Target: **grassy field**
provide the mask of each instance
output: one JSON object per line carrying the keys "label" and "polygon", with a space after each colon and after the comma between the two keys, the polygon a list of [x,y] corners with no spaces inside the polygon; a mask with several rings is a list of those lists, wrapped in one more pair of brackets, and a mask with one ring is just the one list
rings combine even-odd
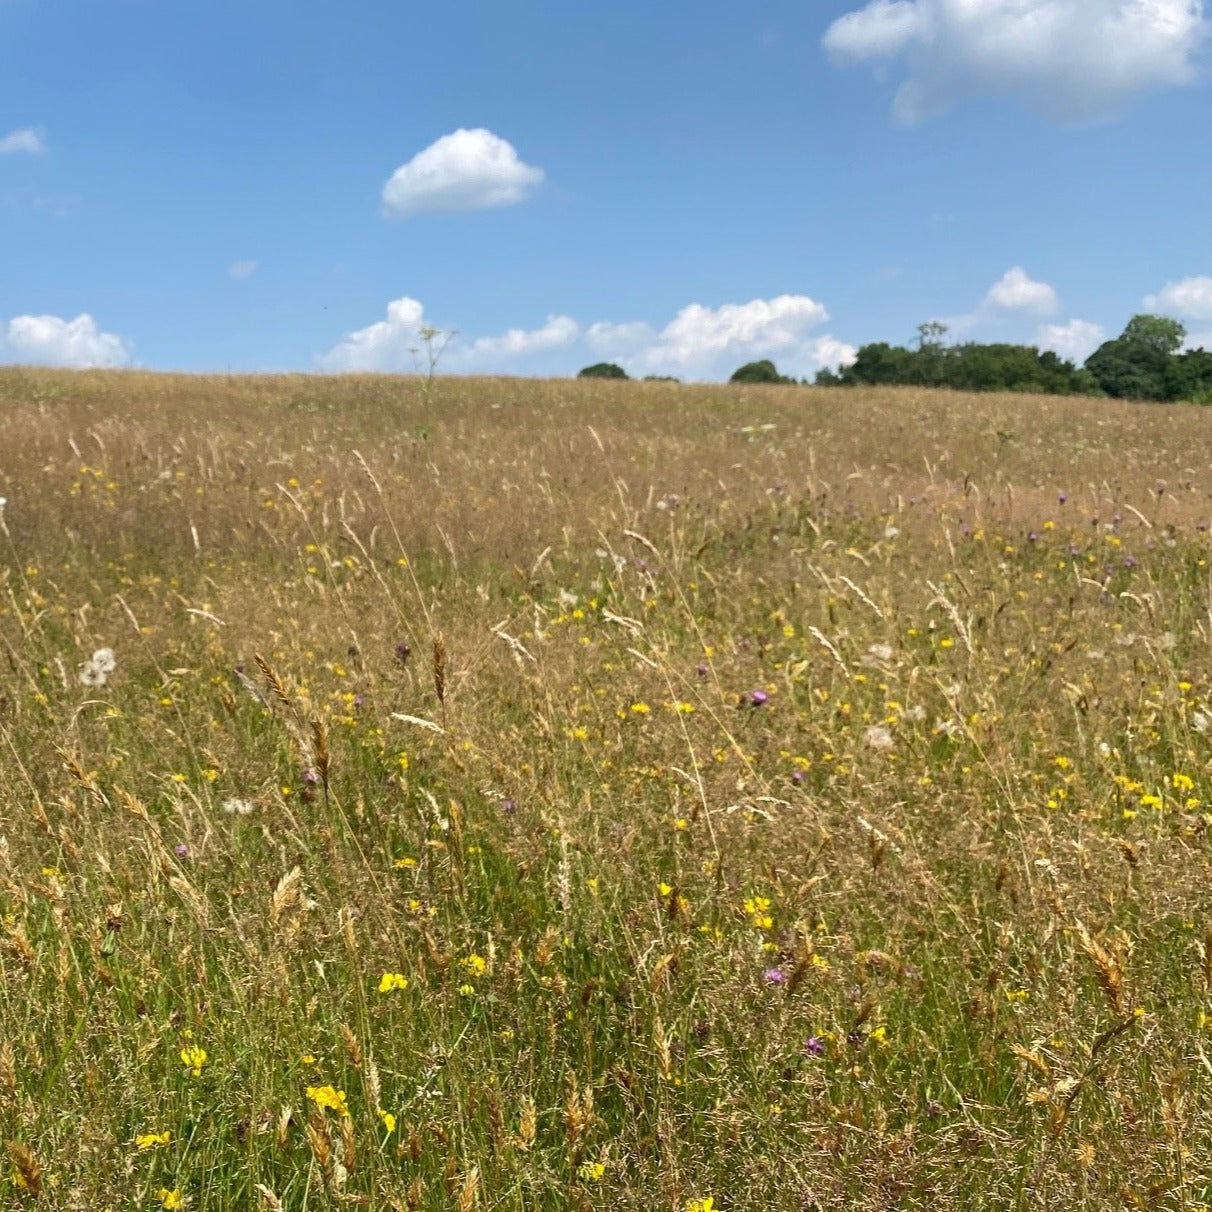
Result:
{"label": "grassy field", "polygon": [[102,1209],[715,1209],[1197,1208],[1212,1204],[1212,546],[1212,412],[1096,401],[872,391],[441,379],[427,402],[408,379],[206,378],[3,370],[0,384],[0,1124],[0,1206]]}

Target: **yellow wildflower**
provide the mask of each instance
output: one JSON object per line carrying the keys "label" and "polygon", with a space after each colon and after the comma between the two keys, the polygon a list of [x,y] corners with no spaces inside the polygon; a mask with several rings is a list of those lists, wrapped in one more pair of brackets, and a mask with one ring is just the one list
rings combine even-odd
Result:
{"label": "yellow wildflower", "polygon": [[409,983],[406,977],[399,973],[383,972],[377,988],[379,993],[386,993],[395,990],[403,990],[407,988]]}
{"label": "yellow wildflower", "polygon": [[336,1089],[330,1085],[320,1087],[307,1087],[306,1092],[307,1098],[316,1103],[319,1107],[336,1111],[339,1116],[349,1116],[345,1091]]}
{"label": "yellow wildflower", "polygon": [[183,1064],[192,1071],[192,1075],[196,1077],[200,1075],[203,1066],[207,1060],[207,1054],[204,1049],[196,1045],[190,1045],[180,1051],[180,1058]]}
{"label": "yellow wildflower", "polygon": [[141,1150],[149,1149],[158,1144],[168,1144],[171,1139],[171,1134],[168,1130],[158,1133],[149,1133],[137,1135],[135,1139],[136,1146]]}
{"label": "yellow wildflower", "polygon": [[169,1211],[183,1208],[184,1204],[184,1197],[179,1189],[168,1189],[163,1187],[158,1190],[158,1196],[163,1208]]}

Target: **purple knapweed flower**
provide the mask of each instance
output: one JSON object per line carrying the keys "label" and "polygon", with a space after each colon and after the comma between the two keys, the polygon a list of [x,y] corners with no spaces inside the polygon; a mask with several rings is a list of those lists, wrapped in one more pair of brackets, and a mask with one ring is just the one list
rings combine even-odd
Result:
{"label": "purple knapweed flower", "polygon": [[748,698],[751,705],[756,708],[765,704],[768,700],[769,696],[765,691],[758,689],[749,692]]}
{"label": "purple knapweed flower", "polygon": [[500,811],[506,815],[511,815],[515,813],[517,809],[517,804],[515,800],[511,798],[502,798],[499,803]]}
{"label": "purple knapweed flower", "polygon": [[185,858],[189,852],[188,846],[183,843],[178,843],[174,848],[174,854],[180,858]]}
{"label": "purple knapweed flower", "polygon": [[797,769],[792,773],[791,778],[792,784],[798,787],[802,784],[804,777],[803,771]]}
{"label": "purple knapweed flower", "polygon": [[310,787],[316,786],[320,781],[320,776],[314,769],[308,768],[303,775],[303,780],[306,785]]}
{"label": "purple knapweed flower", "polygon": [[706,662],[699,662],[696,667],[697,675],[701,678],[707,677],[709,670],[709,668]]}
{"label": "purple knapweed flower", "polygon": [[362,707],[364,702],[362,694],[355,694],[352,704],[355,709]]}
{"label": "purple knapweed flower", "polygon": [[807,1056],[820,1058],[824,1056],[826,1049],[824,1041],[818,1036],[814,1035],[809,1037],[804,1046],[804,1051]]}
{"label": "purple knapweed flower", "polygon": [[765,970],[763,974],[763,979],[767,984],[774,985],[782,985],[786,979],[786,975],[782,969],[778,967],[772,967]]}

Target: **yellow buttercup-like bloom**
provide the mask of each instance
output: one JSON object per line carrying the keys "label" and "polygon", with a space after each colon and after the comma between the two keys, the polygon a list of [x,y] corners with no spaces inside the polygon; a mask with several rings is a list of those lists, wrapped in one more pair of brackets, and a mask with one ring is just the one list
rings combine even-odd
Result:
{"label": "yellow buttercup-like bloom", "polygon": [[305,1096],[321,1107],[335,1111],[340,1116],[348,1116],[349,1112],[346,1102],[346,1095],[344,1091],[336,1089],[330,1085],[320,1087],[307,1087]]}
{"label": "yellow buttercup-like bloom", "polygon": [[192,1071],[193,1076],[199,1076],[202,1068],[207,1060],[207,1054],[204,1049],[196,1045],[191,1045],[181,1050],[179,1055],[183,1064]]}
{"label": "yellow buttercup-like bloom", "polygon": [[407,988],[409,983],[406,977],[399,973],[384,972],[382,975],[377,988],[379,993],[386,993],[395,990],[403,990]]}
{"label": "yellow buttercup-like bloom", "polygon": [[171,1139],[171,1134],[168,1130],[160,1133],[149,1133],[137,1135],[135,1139],[136,1146],[142,1150],[147,1149],[159,1144],[168,1144]]}

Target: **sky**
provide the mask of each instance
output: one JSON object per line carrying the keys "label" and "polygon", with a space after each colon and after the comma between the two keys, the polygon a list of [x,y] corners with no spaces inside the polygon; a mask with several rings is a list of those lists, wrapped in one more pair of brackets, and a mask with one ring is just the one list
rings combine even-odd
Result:
{"label": "sky", "polygon": [[1031,342],[1080,360],[1142,310],[1177,316],[1196,345],[1212,346],[1212,131],[1212,14],[1197,0],[753,0],[743,6],[708,0],[613,0],[609,5],[453,0],[430,6],[395,0],[0,0],[0,362],[192,371],[413,371],[426,363],[422,328],[437,328],[438,372],[566,376],[595,361],[616,361],[632,373],[715,381],[759,357],[800,378],[847,361],[864,342],[913,343],[919,323],[941,319],[953,340]]}

